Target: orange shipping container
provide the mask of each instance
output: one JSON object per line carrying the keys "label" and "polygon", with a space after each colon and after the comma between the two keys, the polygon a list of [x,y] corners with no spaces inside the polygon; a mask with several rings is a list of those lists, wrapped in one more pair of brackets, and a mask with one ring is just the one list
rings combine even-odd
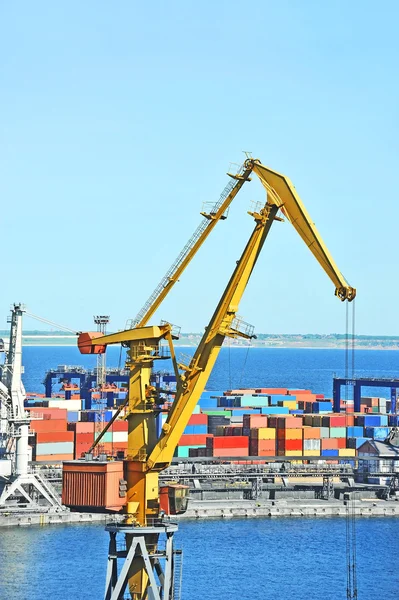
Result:
{"label": "orange shipping container", "polygon": [[260,394],[281,395],[287,395],[288,393],[288,389],[286,388],[257,388],[254,393]]}
{"label": "orange shipping container", "polygon": [[302,419],[303,418],[290,416],[286,418],[282,418],[280,417],[278,418],[278,422],[277,424],[278,428],[301,428],[302,426]]}
{"label": "orange shipping container", "polygon": [[267,417],[266,415],[248,414],[250,415],[244,415],[243,418],[243,427],[248,429],[263,428],[267,427],[268,426]]}
{"label": "orange shipping container", "polygon": [[302,442],[302,429],[298,428],[293,428],[291,429],[278,429],[277,432],[279,441],[280,440],[301,440]]}
{"label": "orange shipping container", "polygon": [[38,432],[50,432],[63,431],[67,431],[67,421],[59,419],[49,419],[47,420],[35,420],[31,421],[30,426],[31,430]]}
{"label": "orange shipping container", "polygon": [[41,455],[36,457],[36,462],[49,463],[53,463],[55,462],[60,463],[64,461],[68,461],[73,460],[73,454],[54,454],[50,455]]}
{"label": "orange shipping container", "polygon": [[74,442],[74,432],[70,431],[59,431],[57,432],[38,432],[36,435],[36,443],[41,443],[62,442]]}
{"label": "orange shipping container", "polygon": [[40,407],[32,407],[27,409],[33,417],[33,418],[37,417],[41,417],[44,419],[58,419],[67,420],[67,409],[56,408]]}
{"label": "orange shipping container", "polygon": [[320,428],[318,427],[304,427],[303,430],[303,439],[320,439]]}
{"label": "orange shipping container", "polygon": [[71,423],[68,423],[68,427],[67,425],[68,430],[76,432],[76,434],[87,433],[93,433],[94,435],[95,426],[94,422],[75,422]]}
{"label": "orange shipping container", "polygon": [[213,451],[213,456],[216,457],[234,457],[249,456],[249,452],[248,448],[238,447],[240,448],[214,448]]}
{"label": "orange shipping container", "polygon": [[[338,448],[338,438],[325,438],[321,439],[321,450],[339,449]],[[344,439],[346,438],[341,438]]]}
{"label": "orange shipping container", "polygon": [[256,440],[252,439],[250,442],[250,456],[276,456],[276,445],[274,440]]}
{"label": "orange shipping container", "polygon": [[102,510],[119,512],[126,502],[126,497],[119,497],[119,486],[120,480],[124,478],[122,461],[100,462],[74,462],[64,463],[63,468],[63,480],[62,503],[73,510],[90,511],[97,508]]}

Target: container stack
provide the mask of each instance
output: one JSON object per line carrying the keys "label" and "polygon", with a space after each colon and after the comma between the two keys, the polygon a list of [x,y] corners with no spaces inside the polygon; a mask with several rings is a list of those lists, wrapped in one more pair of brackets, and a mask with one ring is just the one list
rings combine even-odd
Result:
{"label": "container stack", "polygon": [[[201,457],[235,458],[252,456],[257,457],[286,457],[293,461],[297,457],[318,457],[322,460],[336,461],[355,457],[359,448],[368,440],[386,440],[391,428],[399,425],[399,416],[387,414],[391,402],[382,398],[361,398],[361,413],[355,414],[347,408],[345,414],[332,413],[332,401],[307,389],[271,388],[259,388],[206,391],[202,394],[176,449],[175,456],[180,458]],[[115,413],[114,409],[98,410],[94,409],[82,410],[80,400],[74,393],[71,398],[45,398],[38,395],[27,401],[27,409],[31,415],[31,443],[33,460],[39,462],[56,462],[81,458],[90,448],[99,435],[106,423],[110,421]],[[113,456],[126,454],[128,442],[127,420],[117,419],[100,440],[101,451]],[[166,404],[158,419],[157,429],[160,435],[171,404]]]}

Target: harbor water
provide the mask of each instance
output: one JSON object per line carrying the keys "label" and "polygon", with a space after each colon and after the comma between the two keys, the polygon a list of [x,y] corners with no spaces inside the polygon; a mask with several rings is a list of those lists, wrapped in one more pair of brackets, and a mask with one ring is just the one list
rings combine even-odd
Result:
{"label": "harbor water", "polygon": [[[184,551],[183,600],[270,600],[291,598],[306,600],[311,597],[335,600],[346,598],[346,563],[345,520],[341,518],[268,518],[266,519],[185,521],[180,524],[176,542]],[[108,538],[101,525],[82,525],[2,529],[0,536],[0,600],[101,600],[103,596]],[[309,388],[316,392],[331,395],[333,374],[343,375],[344,354],[343,350],[262,349],[226,348],[221,352],[207,389],[222,389],[241,386],[283,386]],[[359,600],[373,600],[377,597],[394,600],[398,597],[399,575],[396,559],[399,549],[399,520],[391,518],[365,518],[356,520]],[[81,364],[94,367],[93,357],[82,357],[73,347],[26,347],[24,351],[25,385],[29,391],[44,392],[41,384],[45,370],[61,364]],[[396,377],[399,373],[399,351],[357,351],[357,376]],[[112,347],[108,357],[109,366],[118,366],[120,352]],[[182,352],[190,353],[192,349],[184,348]],[[380,390],[380,395],[387,394],[387,390]]]}
{"label": "harbor water", "polygon": [[[177,535],[178,543],[183,549],[183,589],[182,600],[275,600],[320,598],[324,600],[346,600],[345,519],[283,518],[278,520],[268,519],[193,521],[182,522]],[[101,600],[104,588],[107,546],[107,535],[101,526],[95,524],[8,529],[2,529],[0,537],[0,599],[5,600]],[[399,573],[396,560],[399,550],[399,519],[362,518],[357,521],[358,600],[394,600],[398,599]]]}

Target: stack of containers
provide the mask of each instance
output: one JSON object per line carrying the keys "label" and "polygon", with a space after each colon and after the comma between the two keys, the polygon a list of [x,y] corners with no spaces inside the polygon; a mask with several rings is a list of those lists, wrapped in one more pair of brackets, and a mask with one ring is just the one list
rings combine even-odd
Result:
{"label": "stack of containers", "polygon": [[111,426],[110,429],[112,433],[112,441],[114,452],[124,452],[127,450],[128,442],[128,422],[125,420],[118,420],[117,418]]}
{"label": "stack of containers", "polygon": [[74,433],[67,430],[67,423],[66,418],[59,419],[47,418],[42,420],[32,420],[30,426],[31,430],[35,432],[35,439],[32,446],[32,460],[39,462],[48,462],[70,460],[74,459]]}
{"label": "stack of containers", "polygon": [[304,426],[302,430],[303,448],[303,456],[321,456],[321,427],[314,427]]}
{"label": "stack of containers", "polygon": [[269,417],[269,427],[277,428],[277,456],[295,456],[302,455],[303,451],[302,434],[302,418],[298,416],[289,416],[285,417]]}
{"label": "stack of containers", "polygon": [[74,438],[74,458],[77,459],[82,457],[86,453],[87,453],[94,441],[94,422],[74,422],[72,423],[68,423],[68,430],[73,434]]}
{"label": "stack of containers", "polygon": [[250,430],[249,455],[252,456],[277,456],[276,443],[276,429],[269,427],[258,427]]}

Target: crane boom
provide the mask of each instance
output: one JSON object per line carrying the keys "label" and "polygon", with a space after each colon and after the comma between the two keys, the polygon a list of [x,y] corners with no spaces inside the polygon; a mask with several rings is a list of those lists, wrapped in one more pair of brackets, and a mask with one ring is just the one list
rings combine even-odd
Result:
{"label": "crane boom", "polygon": [[232,332],[230,328],[237,311],[239,303],[267,235],[279,209],[285,214],[336,287],[335,294],[342,300],[352,301],[356,295],[356,290],[349,285],[339,270],[290,180],[286,177],[266,167],[258,161],[253,161],[253,171],[259,178],[266,190],[267,202],[260,212],[249,213],[254,217],[256,223],[255,228],[240,260],[198,347],[184,377],[184,386],[176,396],[160,439],[148,459],[147,466],[150,470],[158,464],[162,469],[171,462],[175,449],[211,373],[225,336],[236,336],[237,332]]}
{"label": "crane boom", "polygon": [[342,301],[346,300],[351,301],[355,298],[356,290],[349,285],[338,268],[311,219],[296,190],[293,184],[289,178],[265,166],[259,162],[255,162],[253,170],[259,178],[266,190],[271,203],[276,204],[291,223],[324,270],[336,287],[335,293]]}
{"label": "crane boom", "polygon": [[224,189],[218,201],[214,204],[209,212],[202,212],[203,219],[176,259],[153,292],[134,319],[128,323],[129,328],[140,327],[145,326],[179,278],[209,235],[215,226],[224,216],[231,203],[246,181],[250,181],[250,176],[255,162],[247,160],[240,168],[235,175],[228,173],[231,179]]}

